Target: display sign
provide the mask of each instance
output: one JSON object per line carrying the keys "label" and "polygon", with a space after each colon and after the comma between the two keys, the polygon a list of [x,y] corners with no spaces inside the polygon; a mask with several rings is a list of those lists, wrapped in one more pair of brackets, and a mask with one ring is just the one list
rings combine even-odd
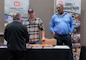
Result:
{"label": "display sign", "polygon": [[29,0],[9,0],[11,1],[5,0],[4,3],[4,18],[5,22],[6,22],[10,23],[12,20],[12,16],[14,12],[19,12],[21,15],[23,21],[24,19],[24,18],[28,17],[28,13],[27,15],[28,12],[27,11],[29,7]]}
{"label": "display sign", "polygon": [[73,12],[79,14],[81,14],[81,0],[56,0],[56,5],[59,4],[63,4],[64,8],[64,11]]}

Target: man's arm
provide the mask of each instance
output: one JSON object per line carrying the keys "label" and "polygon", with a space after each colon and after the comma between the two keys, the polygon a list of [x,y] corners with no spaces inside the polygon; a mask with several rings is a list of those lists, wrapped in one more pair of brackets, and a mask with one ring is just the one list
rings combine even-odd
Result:
{"label": "man's arm", "polygon": [[52,16],[50,20],[49,26],[50,30],[50,32],[54,35],[55,35],[54,28],[54,16]]}
{"label": "man's arm", "polygon": [[7,27],[5,27],[4,36],[4,38],[7,42]]}
{"label": "man's arm", "polygon": [[29,41],[29,36],[26,26],[25,28],[25,33],[24,36],[27,44]]}
{"label": "man's arm", "polygon": [[39,28],[41,31],[42,37],[42,41],[45,40],[45,30],[44,25],[42,20],[40,18],[39,23]]}
{"label": "man's arm", "polygon": [[42,41],[45,40],[45,31],[43,29],[42,34]]}

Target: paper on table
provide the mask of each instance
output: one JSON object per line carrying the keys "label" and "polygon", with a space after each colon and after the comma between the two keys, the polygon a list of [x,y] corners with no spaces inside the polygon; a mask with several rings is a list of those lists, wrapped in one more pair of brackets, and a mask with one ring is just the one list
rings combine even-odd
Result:
{"label": "paper on table", "polygon": [[42,49],[42,46],[33,46],[32,49]]}
{"label": "paper on table", "polygon": [[44,49],[53,49],[53,46],[44,46],[43,50]]}
{"label": "paper on table", "polygon": [[58,48],[59,49],[71,49],[69,47],[65,45],[66,46],[59,45],[57,46],[52,47],[56,49]]}
{"label": "paper on table", "polygon": [[0,46],[0,48],[7,48],[7,46]]}

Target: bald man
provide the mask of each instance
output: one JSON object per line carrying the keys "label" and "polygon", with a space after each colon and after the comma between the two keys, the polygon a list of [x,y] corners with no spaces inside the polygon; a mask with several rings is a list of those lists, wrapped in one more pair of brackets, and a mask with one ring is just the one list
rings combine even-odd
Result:
{"label": "bald man", "polygon": [[[51,18],[49,26],[50,27],[50,31],[53,35],[54,37],[57,41],[57,45],[68,45],[70,48],[72,53],[72,46],[71,37],[70,33],[71,35],[74,29],[74,21],[72,17],[69,13],[65,12],[64,13],[64,8],[62,4],[58,4],[56,7],[57,11]],[[72,58],[72,60],[73,60],[73,59]]]}

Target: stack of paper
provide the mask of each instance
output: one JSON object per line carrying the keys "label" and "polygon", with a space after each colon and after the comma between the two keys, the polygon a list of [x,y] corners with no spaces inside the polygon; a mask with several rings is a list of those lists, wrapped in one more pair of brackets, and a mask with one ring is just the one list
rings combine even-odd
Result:
{"label": "stack of paper", "polygon": [[59,49],[71,49],[69,47],[65,45],[65,46],[60,45],[62,46],[58,45],[60,46],[55,46],[52,48]]}

